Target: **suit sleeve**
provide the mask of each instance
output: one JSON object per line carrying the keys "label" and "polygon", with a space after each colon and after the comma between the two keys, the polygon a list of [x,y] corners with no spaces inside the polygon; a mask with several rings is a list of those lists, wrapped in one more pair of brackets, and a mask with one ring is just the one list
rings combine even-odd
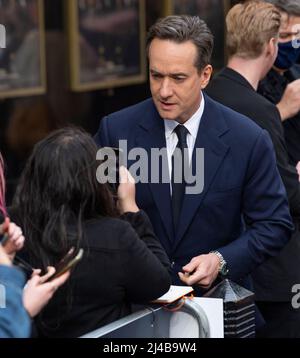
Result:
{"label": "suit sleeve", "polygon": [[257,140],[252,151],[248,166],[247,175],[243,189],[242,210],[243,217],[246,224],[246,230],[235,240],[228,245],[218,249],[228,263],[229,273],[229,277],[234,280],[241,278],[252,272],[254,268],[270,257],[277,255],[289,239],[293,229],[285,190],[278,172],[273,147],[270,138],[264,130]]}
{"label": "suit sleeve", "polygon": [[159,297],[163,294],[168,291],[171,283],[171,279],[168,271],[170,266],[168,258],[162,247],[153,233],[152,226],[143,211],[135,214],[126,214],[126,220],[131,222],[132,226],[128,225],[126,230],[122,236],[122,246],[126,248],[123,256],[124,280],[124,285],[128,301],[137,303],[148,302]]}

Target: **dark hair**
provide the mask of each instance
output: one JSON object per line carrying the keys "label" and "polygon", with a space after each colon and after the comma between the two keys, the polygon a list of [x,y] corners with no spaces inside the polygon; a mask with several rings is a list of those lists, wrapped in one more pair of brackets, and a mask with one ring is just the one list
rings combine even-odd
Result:
{"label": "dark hair", "polygon": [[196,46],[198,53],[195,65],[199,70],[201,70],[210,63],[213,49],[214,41],[212,33],[204,21],[197,16],[191,16],[185,15],[177,16],[169,16],[158,20],[150,29],[147,36],[147,51],[149,55],[149,48],[152,41],[156,38],[163,40],[170,40],[179,43],[190,41]]}
{"label": "dark hair", "polygon": [[5,201],[5,187],[4,168],[4,162],[1,153],[0,154],[0,218],[2,214],[2,216],[6,216],[7,215]]}
{"label": "dark hair", "polygon": [[96,158],[97,147],[90,135],[77,128],[71,127],[55,131],[43,140],[36,144],[23,172],[14,201],[13,210],[15,209],[26,239],[25,247],[28,251],[32,263],[44,269],[49,265],[54,265],[67,253],[71,246],[79,247],[83,238],[82,227],[84,221],[101,216],[115,216],[114,202],[109,190],[106,185],[98,183],[96,176],[97,163]]}
{"label": "dark hair", "polygon": [[299,0],[265,0],[268,2],[274,5],[281,11],[286,13],[290,16],[300,16],[300,5]]}

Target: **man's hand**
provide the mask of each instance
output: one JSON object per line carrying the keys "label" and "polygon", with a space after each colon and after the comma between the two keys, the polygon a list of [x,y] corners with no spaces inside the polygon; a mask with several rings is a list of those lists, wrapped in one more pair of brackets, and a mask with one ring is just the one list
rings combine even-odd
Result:
{"label": "man's hand", "polygon": [[281,120],[284,121],[296,115],[300,110],[300,79],[299,79],[290,83],[287,87],[280,102],[276,105],[279,111],[281,116]]}
{"label": "man's hand", "polygon": [[192,259],[189,264],[186,265],[182,268],[184,273],[180,272],[178,274],[182,282],[190,286],[196,284],[204,288],[208,289],[216,279],[218,275],[220,264],[220,260],[218,256],[213,253],[209,253],[209,254],[197,256]]}

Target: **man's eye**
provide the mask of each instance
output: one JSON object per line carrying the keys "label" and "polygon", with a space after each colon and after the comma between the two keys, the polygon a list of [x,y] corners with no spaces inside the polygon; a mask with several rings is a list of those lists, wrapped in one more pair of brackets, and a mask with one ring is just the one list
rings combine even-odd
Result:
{"label": "man's eye", "polygon": [[152,74],[152,77],[155,79],[160,79],[163,77],[161,75],[157,74]]}
{"label": "man's eye", "polygon": [[174,77],[174,80],[178,82],[183,82],[181,81],[185,80],[185,77]]}

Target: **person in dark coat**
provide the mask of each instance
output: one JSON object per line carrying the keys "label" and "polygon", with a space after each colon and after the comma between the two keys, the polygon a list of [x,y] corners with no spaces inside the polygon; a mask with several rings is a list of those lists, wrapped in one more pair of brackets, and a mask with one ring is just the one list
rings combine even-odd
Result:
{"label": "person in dark coat", "polygon": [[55,131],[36,145],[28,161],[19,185],[12,212],[15,219],[22,228],[27,238],[24,256],[32,266],[44,268],[50,265],[56,265],[73,246],[76,250],[83,247],[84,252],[82,260],[75,267],[68,284],[58,290],[52,301],[38,316],[35,321],[39,336],[52,337],[77,337],[114,321],[131,313],[131,303],[148,303],[168,291],[170,285],[169,260],[154,234],[148,216],[138,208],[135,202],[135,186],[126,169],[122,167],[120,173],[122,182],[118,189],[118,213],[114,205],[113,197],[106,184],[100,184],[96,179],[97,165],[102,163],[96,161],[97,148],[90,136],[79,129],[69,128]]}
{"label": "person in dark coat", "polygon": [[273,66],[260,83],[257,91],[270,101],[276,105],[279,111],[283,125],[285,138],[290,159],[293,164],[299,168],[298,172],[300,173],[300,79],[300,66],[298,63],[300,59],[300,2],[297,0],[266,0],[274,5],[280,10],[282,18],[282,24],[279,33],[279,51],[275,62]]}

